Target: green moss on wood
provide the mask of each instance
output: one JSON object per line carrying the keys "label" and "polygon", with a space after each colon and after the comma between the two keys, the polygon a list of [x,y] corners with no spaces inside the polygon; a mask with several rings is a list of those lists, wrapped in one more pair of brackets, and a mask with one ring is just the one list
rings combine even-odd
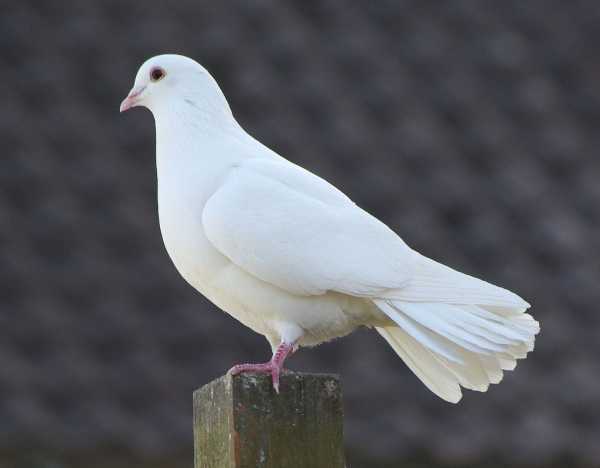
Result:
{"label": "green moss on wood", "polygon": [[224,376],[208,384],[194,393],[194,422],[195,468],[344,468],[343,443],[343,417],[341,384],[337,375],[303,374],[289,372],[282,375],[279,395],[274,392],[269,375],[243,374],[234,377]]}

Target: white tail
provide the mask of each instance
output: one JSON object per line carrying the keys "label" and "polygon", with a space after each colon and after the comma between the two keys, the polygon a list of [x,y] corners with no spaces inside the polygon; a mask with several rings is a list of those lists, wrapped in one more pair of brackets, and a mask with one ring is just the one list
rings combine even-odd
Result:
{"label": "white tail", "polygon": [[397,353],[430,390],[445,400],[456,404],[462,396],[460,386],[477,391],[486,391],[491,383],[501,382],[504,370],[514,370],[517,359],[525,358],[528,352],[533,350],[535,336],[539,331],[539,324],[529,314],[523,313],[530,305],[511,292],[458,272],[426,258],[422,257],[413,281],[405,288],[393,291],[386,297],[374,299],[375,303],[397,326],[376,328]]}

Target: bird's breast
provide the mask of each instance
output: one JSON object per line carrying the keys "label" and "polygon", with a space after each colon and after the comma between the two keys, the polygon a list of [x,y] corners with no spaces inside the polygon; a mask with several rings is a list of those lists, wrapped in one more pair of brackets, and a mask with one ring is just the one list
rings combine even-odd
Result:
{"label": "bird's breast", "polygon": [[217,251],[207,238],[203,229],[202,216],[204,206],[212,194],[211,190],[204,187],[201,180],[189,173],[173,177],[168,174],[158,174],[158,209],[160,229],[167,252],[180,274],[191,284],[202,293],[207,295],[206,287],[215,273],[229,261]]}

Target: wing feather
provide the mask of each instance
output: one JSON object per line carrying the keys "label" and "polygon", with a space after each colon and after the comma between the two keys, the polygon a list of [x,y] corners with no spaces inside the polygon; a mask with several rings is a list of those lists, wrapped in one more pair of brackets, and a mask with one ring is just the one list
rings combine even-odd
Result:
{"label": "wing feather", "polygon": [[358,296],[376,295],[403,287],[410,277],[410,269],[415,253],[388,227],[357,206],[326,181],[286,161],[252,160],[233,169],[225,178],[221,186],[206,203],[202,217],[203,225],[208,239],[225,256],[252,275],[294,294],[307,295],[318,295],[330,290]]}

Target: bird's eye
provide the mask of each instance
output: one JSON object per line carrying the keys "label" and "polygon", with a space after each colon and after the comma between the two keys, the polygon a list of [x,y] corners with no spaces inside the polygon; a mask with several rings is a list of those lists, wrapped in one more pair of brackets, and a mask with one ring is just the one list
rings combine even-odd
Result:
{"label": "bird's eye", "polygon": [[152,82],[156,82],[160,80],[166,75],[165,71],[161,68],[159,67],[155,67],[157,68],[153,68],[150,72],[150,78]]}

